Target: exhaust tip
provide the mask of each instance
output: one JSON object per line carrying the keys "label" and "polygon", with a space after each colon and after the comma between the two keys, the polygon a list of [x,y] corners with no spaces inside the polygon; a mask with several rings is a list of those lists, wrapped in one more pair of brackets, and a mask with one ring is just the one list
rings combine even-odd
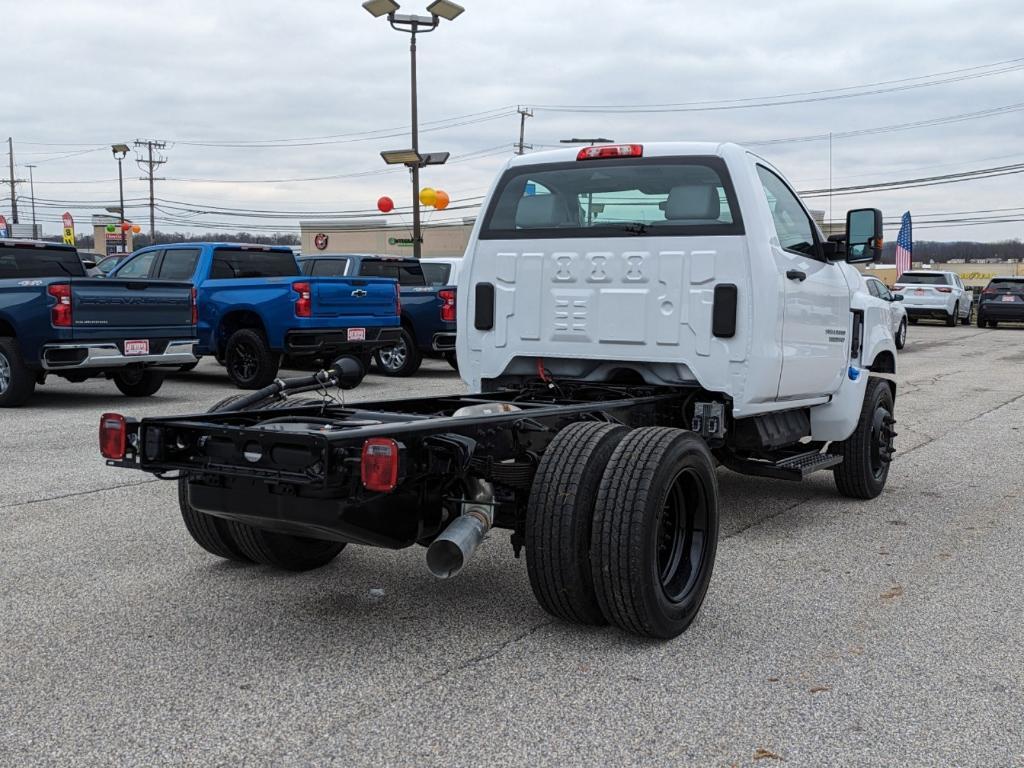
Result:
{"label": "exhaust tip", "polygon": [[428,568],[433,575],[441,580],[453,577],[459,573],[465,565],[466,559],[461,548],[455,543],[449,540],[438,539],[428,547],[426,558]]}

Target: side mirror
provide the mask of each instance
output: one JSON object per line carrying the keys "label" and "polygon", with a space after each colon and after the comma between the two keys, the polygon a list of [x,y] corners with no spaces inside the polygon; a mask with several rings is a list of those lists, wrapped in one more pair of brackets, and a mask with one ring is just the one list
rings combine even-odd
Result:
{"label": "side mirror", "polygon": [[894,293],[893,295],[892,293],[891,301],[904,301],[904,297],[902,294]]}
{"label": "side mirror", "polygon": [[82,262],[84,267],[87,269],[94,269],[96,266],[96,261],[86,260]]}
{"label": "side mirror", "polygon": [[859,263],[879,261],[882,253],[883,237],[883,219],[881,211],[877,209],[858,209],[847,212],[846,238],[847,246],[847,263]]}

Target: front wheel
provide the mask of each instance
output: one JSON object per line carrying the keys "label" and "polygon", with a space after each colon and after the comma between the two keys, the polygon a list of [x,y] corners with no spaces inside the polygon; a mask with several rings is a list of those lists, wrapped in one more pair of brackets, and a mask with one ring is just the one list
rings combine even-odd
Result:
{"label": "front wheel", "polygon": [[692,432],[672,428],[648,427],[632,430],[616,447],[603,474],[595,506],[591,545],[592,574],[602,614],[618,627],[637,635],[668,639],[681,634],[697,616],[710,582],[717,546],[719,525],[718,488],[712,455],[702,439]]}
{"label": "front wheel", "polygon": [[833,471],[836,484],[841,495],[852,498],[871,499],[881,494],[886,482],[894,450],[893,443],[895,436],[894,399],[892,390],[887,380],[871,377],[868,382],[859,420],[853,433],[845,441],[834,443],[831,451],[843,457],[842,463],[836,466]]}
{"label": "front wheel", "polygon": [[271,351],[264,336],[257,330],[245,328],[234,332],[229,339],[225,351],[225,366],[230,379],[240,389],[253,390],[262,388],[270,384],[277,375],[280,365],[280,356]]}
{"label": "front wheel", "polygon": [[375,354],[375,359],[380,372],[384,375],[390,377],[406,377],[414,375],[420,367],[422,362],[422,356],[417,347],[411,333],[404,326],[400,332],[400,339],[395,345],[378,349]]}
{"label": "front wheel", "polygon": [[121,370],[112,377],[117,388],[125,395],[129,397],[147,397],[153,395],[162,387],[166,373],[152,369]]}
{"label": "front wheel", "polygon": [[895,345],[898,350],[902,350],[905,346],[907,333],[907,320],[902,320],[895,338]]}

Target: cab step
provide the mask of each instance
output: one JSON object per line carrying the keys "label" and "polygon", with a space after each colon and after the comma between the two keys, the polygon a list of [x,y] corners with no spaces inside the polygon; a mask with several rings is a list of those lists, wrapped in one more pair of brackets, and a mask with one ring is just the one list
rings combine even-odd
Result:
{"label": "cab step", "polygon": [[791,454],[775,461],[752,459],[743,459],[728,455],[722,457],[723,464],[732,471],[750,475],[795,481],[801,481],[814,472],[834,467],[843,461],[843,456],[817,451],[808,451],[803,453]]}

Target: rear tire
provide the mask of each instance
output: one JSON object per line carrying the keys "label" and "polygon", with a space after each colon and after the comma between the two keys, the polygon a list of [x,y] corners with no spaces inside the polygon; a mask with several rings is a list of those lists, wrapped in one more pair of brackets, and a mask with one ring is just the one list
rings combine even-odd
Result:
{"label": "rear tire", "polygon": [[271,351],[262,333],[256,330],[247,328],[239,330],[232,334],[228,341],[225,352],[225,365],[229,378],[238,388],[248,390],[260,389],[270,384],[277,376],[280,365],[280,356]]}
{"label": "rear tire", "polygon": [[319,568],[333,560],[345,548],[345,543],[300,537],[272,532],[234,521],[228,522],[232,537],[246,557],[258,563],[284,570],[299,572]]}
{"label": "rear tire", "polygon": [[946,327],[955,327],[959,316],[959,303],[957,302],[954,307],[952,314],[946,316]]}
{"label": "rear tire", "polygon": [[849,498],[870,499],[877,497],[884,488],[889,470],[893,451],[894,401],[892,391],[887,380],[871,377],[868,382],[858,423],[853,433],[845,441],[834,443],[831,452],[843,456],[843,462],[833,469],[835,481],[840,494]]}
{"label": "rear tire", "polygon": [[400,331],[401,337],[399,342],[393,346],[380,348],[375,353],[375,359],[379,372],[385,376],[392,377],[406,377],[414,375],[420,367],[422,362],[422,356],[410,331],[403,326]]}
{"label": "rear tire", "polygon": [[152,369],[130,371],[121,371],[114,374],[113,379],[116,386],[126,397],[147,397],[153,395],[162,387],[166,374],[165,372]]}
{"label": "rear tire", "polygon": [[988,323],[989,328],[994,329],[998,328],[998,321],[994,320],[989,320]]}
{"label": "rear tire", "polygon": [[977,327],[981,329],[985,328],[988,322],[979,310],[977,315],[976,322]]}
{"label": "rear tire", "polygon": [[973,311],[973,307],[969,307],[967,312],[965,316],[959,319],[962,325],[971,325],[971,319]]}
{"label": "rear tire", "polygon": [[712,455],[703,440],[692,432],[673,428],[647,427],[633,430],[617,445],[602,478],[595,507],[591,549],[592,571],[601,611],[616,626],[634,634],[667,639],[681,634],[697,616],[712,576],[719,529],[717,480]]}
{"label": "rear tire", "polygon": [[35,376],[24,365],[16,339],[9,337],[2,337],[0,341],[0,408],[18,407],[28,401],[34,392],[36,381]]}
{"label": "rear tire", "polygon": [[566,621],[594,625],[606,624],[594,587],[590,554],[594,506],[603,473],[615,448],[628,432],[625,426],[595,422],[573,423],[560,431],[545,450],[533,482],[526,514],[525,546],[529,579],[536,599],[547,612]]}
{"label": "rear tire", "polygon": [[902,321],[897,333],[895,340],[895,345],[897,350],[901,350],[905,347],[907,332],[907,321]]}

